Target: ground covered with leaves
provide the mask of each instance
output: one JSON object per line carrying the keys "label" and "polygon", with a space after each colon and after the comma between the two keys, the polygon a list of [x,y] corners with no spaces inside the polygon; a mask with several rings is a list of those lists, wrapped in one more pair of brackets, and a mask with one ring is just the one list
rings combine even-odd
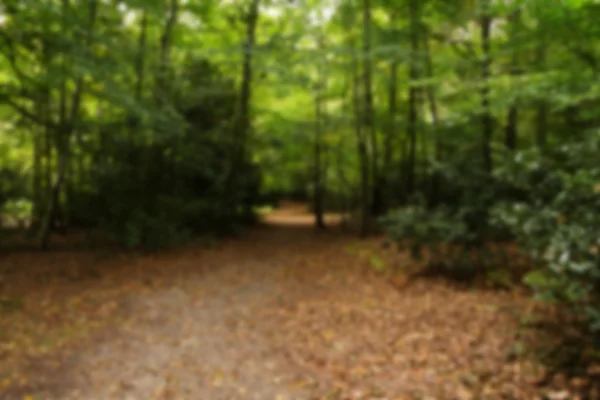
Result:
{"label": "ground covered with leaves", "polygon": [[[267,216],[267,223],[243,237],[205,246],[142,256],[65,251],[42,254],[13,254],[4,256],[0,272],[0,399],[7,399],[228,399],[289,400],[332,399],[577,399],[573,388],[586,384],[585,380],[557,378],[540,387],[546,369],[526,350],[539,338],[522,324],[533,305],[526,295],[515,292],[461,287],[442,279],[428,278],[409,279],[404,271],[411,262],[408,255],[382,249],[378,239],[362,242],[335,229],[319,233],[310,227],[311,218],[300,210],[286,209]],[[597,398],[592,390],[585,398]]]}

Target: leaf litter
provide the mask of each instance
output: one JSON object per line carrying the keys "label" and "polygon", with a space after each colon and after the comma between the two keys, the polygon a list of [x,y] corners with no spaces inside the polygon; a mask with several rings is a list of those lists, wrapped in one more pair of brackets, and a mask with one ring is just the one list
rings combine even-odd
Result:
{"label": "leaf litter", "polygon": [[519,318],[532,304],[526,297],[507,291],[465,290],[440,279],[423,278],[412,282],[388,271],[411,266],[407,256],[380,249],[378,238],[361,243],[333,229],[319,233],[310,228],[310,216],[297,213],[269,215],[269,224],[255,229],[246,238],[226,240],[211,249],[195,248],[133,258],[123,255],[99,259],[88,253],[64,251],[48,254],[16,254],[5,257],[0,264],[2,300],[16,299],[20,307],[0,312],[0,399],[42,398],[47,399],[224,399],[293,400],[354,399],[540,399],[571,395],[566,386],[541,388],[537,384],[546,370],[522,350],[533,333],[524,334]]}

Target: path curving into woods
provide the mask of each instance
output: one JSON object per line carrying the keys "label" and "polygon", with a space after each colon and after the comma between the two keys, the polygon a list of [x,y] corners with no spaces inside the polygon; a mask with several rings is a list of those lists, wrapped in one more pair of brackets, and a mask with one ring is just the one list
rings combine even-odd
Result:
{"label": "path curving into woods", "polygon": [[[396,285],[371,270],[368,259],[374,254],[400,266],[410,260],[389,250],[383,254],[377,240],[361,242],[336,230],[317,232],[311,227],[312,218],[301,208],[288,207],[267,216],[266,223],[242,238],[222,242],[209,249],[197,248],[132,259],[84,259],[85,255],[72,256],[71,276],[28,294],[25,309],[0,318],[5,330],[0,361],[0,399],[100,399],[204,399],[209,400],[254,399],[261,400],[362,399],[530,399],[540,390],[534,384],[542,371],[534,363],[511,356],[517,334],[518,316],[527,301],[508,293],[479,290],[462,290],[443,281],[423,279]],[[41,338],[30,338],[28,351],[5,345],[12,339],[14,343],[37,323],[56,344],[40,351]],[[48,263],[58,269],[66,255],[58,253]],[[3,263],[32,262],[23,255],[16,255]],[[93,268],[96,272],[88,277],[83,271]]]}

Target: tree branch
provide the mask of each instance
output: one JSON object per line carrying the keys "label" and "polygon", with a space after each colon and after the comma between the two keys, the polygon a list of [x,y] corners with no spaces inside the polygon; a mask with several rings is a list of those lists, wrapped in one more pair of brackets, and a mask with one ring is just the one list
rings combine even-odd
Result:
{"label": "tree branch", "polygon": [[477,55],[470,42],[460,41],[451,38],[441,33],[431,32],[430,37],[435,40],[444,44],[450,45],[457,54],[465,59],[471,60],[477,57]]}
{"label": "tree branch", "polygon": [[0,102],[3,102],[8,105],[21,115],[29,120],[34,123],[41,126],[55,128],[55,124],[50,121],[43,120],[33,112],[32,112],[25,107],[15,102],[13,98],[9,95],[5,93],[0,93]]}

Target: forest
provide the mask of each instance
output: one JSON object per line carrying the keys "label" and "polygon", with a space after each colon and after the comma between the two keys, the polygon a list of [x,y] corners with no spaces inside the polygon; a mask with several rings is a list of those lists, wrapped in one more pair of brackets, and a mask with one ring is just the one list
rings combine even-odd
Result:
{"label": "forest", "polygon": [[[588,0],[0,0],[0,384],[0,399],[79,399],[83,398],[204,399],[600,399],[600,108],[600,24],[600,2]],[[235,372],[245,357],[261,365]],[[271,362],[283,378],[272,382]],[[186,351],[206,361],[185,361]],[[271,358],[252,353],[264,347]],[[154,351],[144,351],[142,344],[152,342]],[[190,344],[202,335],[206,344]]]}

